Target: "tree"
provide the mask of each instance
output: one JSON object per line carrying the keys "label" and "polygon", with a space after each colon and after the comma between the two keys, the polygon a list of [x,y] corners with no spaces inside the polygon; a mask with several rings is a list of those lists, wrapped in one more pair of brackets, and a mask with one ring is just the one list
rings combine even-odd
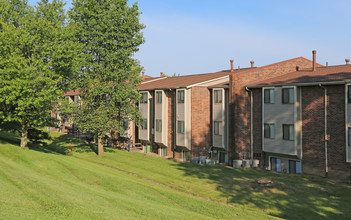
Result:
{"label": "tree", "polygon": [[70,13],[70,20],[75,23],[77,29],[76,36],[85,46],[86,61],[81,68],[81,73],[77,79],[77,88],[80,88],[82,105],[77,115],[76,120],[79,128],[85,132],[93,132],[97,134],[98,140],[98,155],[103,156],[103,138],[106,133],[113,130],[119,133],[123,133],[123,124],[124,118],[130,118],[137,122],[141,118],[136,105],[140,98],[136,85],[140,83],[140,75],[141,68],[133,57],[134,53],[138,51],[138,48],[144,41],[141,31],[144,27],[139,21],[140,12],[136,3],[130,6],[127,0],[74,0],[72,3],[73,7]]}
{"label": "tree", "polygon": [[50,114],[53,104],[59,95],[63,94],[67,88],[69,80],[76,71],[74,63],[79,61],[76,51],[78,47],[71,36],[72,30],[72,26],[66,24],[67,18],[63,8],[64,4],[61,0],[53,0],[50,4],[47,0],[43,0],[35,7],[29,6],[25,0],[0,0],[0,80],[2,84],[0,88],[0,117],[3,121],[20,123],[21,127],[21,148],[27,148],[28,130],[32,128],[48,125],[52,120]]}

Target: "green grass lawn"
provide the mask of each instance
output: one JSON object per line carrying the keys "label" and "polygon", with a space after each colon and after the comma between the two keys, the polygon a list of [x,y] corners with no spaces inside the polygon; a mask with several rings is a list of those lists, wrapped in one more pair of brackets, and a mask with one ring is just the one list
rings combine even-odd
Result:
{"label": "green grass lawn", "polygon": [[[96,157],[94,146],[88,146],[78,139],[65,135],[56,137],[49,141],[47,146],[34,146],[29,150],[21,150],[16,146],[4,141],[0,141],[0,219],[57,218],[86,219],[159,219],[231,219],[235,218],[250,219],[261,219],[278,217],[289,219],[348,219],[351,214],[351,187],[333,182],[322,178],[300,175],[287,175],[258,170],[248,170],[234,169],[221,166],[208,167],[195,164],[174,162],[159,158],[149,157],[143,154],[107,149],[104,157]],[[270,179],[275,183],[270,187],[263,187],[256,184],[259,179]],[[71,153],[66,147],[70,145],[77,146]]]}

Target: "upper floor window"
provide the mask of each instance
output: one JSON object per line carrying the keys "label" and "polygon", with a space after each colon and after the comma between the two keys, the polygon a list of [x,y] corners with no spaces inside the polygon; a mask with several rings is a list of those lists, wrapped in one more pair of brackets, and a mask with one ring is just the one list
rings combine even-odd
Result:
{"label": "upper floor window", "polygon": [[214,124],[214,135],[222,135],[222,122],[218,121],[215,121]]}
{"label": "upper floor window", "polygon": [[275,125],[273,124],[264,124],[264,138],[268,138],[273,139],[275,138]]}
{"label": "upper floor window", "polygon": [[264,103],[274,103],[275,96],[274,95],[274,89],[264,89]]}
{"label": "upper floor window", "polygon": [[348,99],[348,103],[351,103],[351,86],[348,86],[348,96],[347,94]]}
{"label": "upper floor window", "polygon": [[177,133],[184,134],[185,132],[185,126],[184,121],[178,121]]}
{"label": "upper floor window", "polygon": [[283,124],[283,140],[295,140],[295,134],[294,125],[292,124]]}
{"label": "upper floor window", "polygon": [[285,104],[290,104],[294,103],[295,98],[294,97],[294,88],[283,88],[282,91],[282,103]]}
{"label": "upper floor window", "polygon": [[148,96],[147,92],[143,92],[145,93],[141,93],[141,102],[139,103],[147,103],[148,101]]}
{"label": "upper floor window", "polygon": [[157,118],[156,123],[156,132],[162,132],[162,120],[158,120]]}
{"label": "upper floor window", "polygon": [[141,129],[146,130],[147,128],[147,119],[141,120],[141,124],[140,122],[141,126]]}
{"label": "upper floor window", "polygon": [[214,90],[214,103],[222,103],[222,90]]}
{"label": "upper floor window", "polygon": [[162,93],[163,92],[160,91],[156,92],[156,102],[157,104],[161,104],[162,102]]}
{"label": "upper floor window", "polygon": [[129,119],[127,118],[126,117],[123,121],[123,128],[125,132],[128,128],[129,126]]}
{"label": "upper floor window", "polygon": [[178,90],[178,103],[184,103],[184,90],[180,90],[179,92]]}

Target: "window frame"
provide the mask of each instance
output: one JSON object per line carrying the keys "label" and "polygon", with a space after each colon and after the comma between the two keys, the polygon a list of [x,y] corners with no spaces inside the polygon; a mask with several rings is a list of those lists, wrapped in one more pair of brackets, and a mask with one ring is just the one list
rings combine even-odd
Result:
{"label": "window frame", "polygon": [[185,134],[185,122],[182,120],[178,120],[177,123],[177,133],[180,134]]}
{"label": "window frame", "polygon": [[[295,125],[293,124],[282,124],[283,138],[282,136],[283,140],[294,141],[295,141],[295,135],[296,137],[295,130]],[[286,129],[287,127],[288,131],[286,133]]]}
{"label": "window frame", "polygon": [[162,104],[162,100],[163,96],[162,91],[156,91],[156,104]]}
{"label": "window frame", "polygon": [[155,125],[156,129],[155,127],[156,132],[160,132],[161,134],[162,130],[162,120],[160,119],[156,119],[156,127]]}
{"label": "window frame", "polygon": [[351,85],[348,85],[347,88],[347,103],[350,104],[351,104]]}
{"label": "window frame", "polygon": [[177,93],[177,103],[184,103],[185,101],[185,90],[178,90]]}
{"label": "window frame", "polygon": [[213,130],[214,135],[218,136],[222,136],[223,134],[222,121],[214,121],[214,123],[213,127],[214,131]]}
{"label": "window frame", "polygon": [[273,88],[265,88],[264,91],[264,103],[267,104],[274,104],[275,102],[275,89]]}
{"label": "window frame", "polygon": [[147,120],[148,119],[142,119],[140,125],[141,129],[143,130],[147,130],[148,128],[147,123],[148,125]]}
{"label": "window frame", "polygon": [[214,103],[219,104],[219,103],[223,103],[223,95],[222,90],[218,89],[214,89],[213,96],[214,94]]}
{"label": "window frame", "polygon": [[[273,139],[275,139],[275,124],[273,123],[264,123],[264,138]],[[268,126],[268,130],[267,128]]]}
{"label": "window frame", "polygon": [[295,88],[293,87],[284,87],[286,88],[282,88],[282,104],[294,104],[295,102]]}
{"label": "window frame", "polygon": [[143,104],[148,103],[148,92],[141,92],[140,95],[141,93],[141,98],[140,103],[141,103]]}

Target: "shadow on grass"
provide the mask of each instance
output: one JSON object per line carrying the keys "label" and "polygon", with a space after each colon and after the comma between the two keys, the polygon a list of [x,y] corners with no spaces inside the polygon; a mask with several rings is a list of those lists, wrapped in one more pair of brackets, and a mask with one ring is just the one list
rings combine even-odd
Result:
{"label": "shadow on grass", "polygon": [[[84,140],[79,138],[72,135],[65,134],[58,137],[52,138],[46,142],[34,143],[28,142],[29,149],[47,153],[66,155],[70,155],[72,151],[75,152],[82,153],[93,152],[97,155],[98,150],[96,145],[92,144],[87,144]],[[0,139],[12,144],[20,146],[20,138],[11,133],[1,132]],[[104,147],[104,152],[113,152],[113,150],[109,147]],[[67,147],[71,146],[75,147],[72,150]]]}
{"label": "shadow on grass", "polygon": [[[212,167],[188,163],[179,163],[173,165],[184,173],[184,176],[190,176],[206,180],[217,185],[216,190],[221,193],[222,202],[226,202],[233,205],[238,204],[253,208],[257,208],[262,210],[269,215],[287,219],[347,219],[351,214],[350,205],[351,207],[351,191],[350,187],[340,185],[336,185],[322,178],[302,175],[294,175],[275,173],[261,170],[243,169],[233,169],[217,165]],[[269,186],[261,186],[257,181],[261,179],[268,179],[273,181],[273,185]]]}

